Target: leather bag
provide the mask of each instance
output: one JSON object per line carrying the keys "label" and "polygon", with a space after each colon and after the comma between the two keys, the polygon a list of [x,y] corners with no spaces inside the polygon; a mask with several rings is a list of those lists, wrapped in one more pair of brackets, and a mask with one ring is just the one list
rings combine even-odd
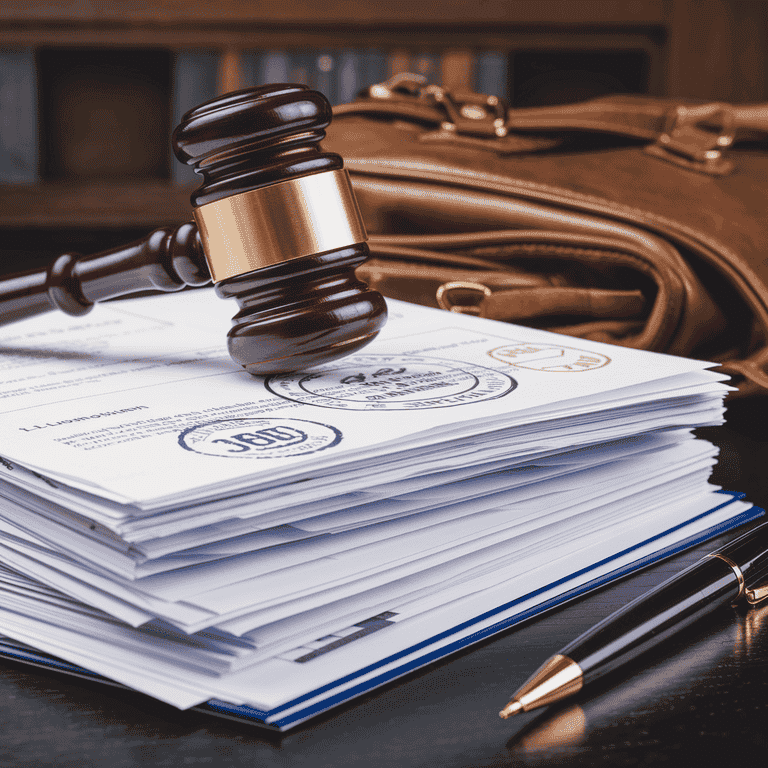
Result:
{"label": "leather bag", "polygon": [[344,156],[370,238],[371,260],[359,270],[361,277],[386,296],[616,344],[717,361],[743,395],[768,392],[768,148],[763,142],[768,129],[768,105],[697,104],[645,97],[613,96],[565,106],[508,109],[500,99],[471,93],[452,93],[413,75],[400,75],[363,93],[354,103],[337,106],[322,148]]}

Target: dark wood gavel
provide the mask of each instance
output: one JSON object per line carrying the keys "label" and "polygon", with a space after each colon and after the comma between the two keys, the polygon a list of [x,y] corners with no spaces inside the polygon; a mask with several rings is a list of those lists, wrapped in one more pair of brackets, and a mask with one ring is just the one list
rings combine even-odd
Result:
{"label": "dark wood gavel", "polygon": [[12,275],[0,282],[0,325],[57,308],[73,316],[88,313],[96,301],[148,290],[169,292],[213,282],[218,296],[235,299],[240,306],[228,335],[229,355],[253,375],[296,371],[350,354],[374,339],[386,320],[386,305],[382,296],[357,279],[353,270],[368,258],[365,231],[341,157],[321,150],[319,144],[331,119],[330,105],[323,95],[302,85],[269,85],[223,95],[188,112],[173,134],[175,155],[203,176],[203,184],[192,195],[195,223],[152,231],[144,240],[90,256],[62,254],[47,268]]}

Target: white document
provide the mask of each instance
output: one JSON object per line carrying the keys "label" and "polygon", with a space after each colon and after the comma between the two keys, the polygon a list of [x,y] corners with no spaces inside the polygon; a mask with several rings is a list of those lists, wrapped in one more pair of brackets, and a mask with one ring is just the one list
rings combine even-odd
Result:
{"label": "white document", "polygon": [[[225,358],[222,301],[207,291],[103,305],[86,317],[52,326],[49,318],[34,318],[7,329],[1,342],[7,364],[0,385],[0,433],[5,457],[58,482],[128,505],[151,509],[275,483],[304,481],[354,462],[376,462],[394,450],[439,449],[456,436],[486,435],[491,429],[581,413],[591,422],[595,410],[610,408],[617,389],[621,398],[634,397],[631,388],[658,381],[657,393],[640,397],[645,402],[676,393],[676,377],[703,370],[707,364],[579,340],[566,340],[548,333],[391,302],[393,316],[379,337],[359,354],[305,373],[264,379],[250,376]],[[722,389],[711,373],[698,381],[716,393]],[[195,309],[197,327],[190,328],[190,303]]]}
{"label": "white document", "polygon": [[378,339],[351,357],[296,374],[253,378],[229,360],[224,345],[232,307],[206,290],[106,304],[78,320],[35,318],[2,331],[0,381],[0,614],[4,634],[184,708],[213,698],[268,710],[304,711],[293,700],[328,685],[328,695],[369,679],[366,666],[396,671],[388,655],[420,659],[416,647],[443,649],[491,629],[484,613],[508,621],[550,599],[555,601],[658,553],[742,519],[750,505],[721,496],[707,481],[717,451],[690,430],[721,421],[726,384],[706,363],[596,343],[390,301],[390,320]]}

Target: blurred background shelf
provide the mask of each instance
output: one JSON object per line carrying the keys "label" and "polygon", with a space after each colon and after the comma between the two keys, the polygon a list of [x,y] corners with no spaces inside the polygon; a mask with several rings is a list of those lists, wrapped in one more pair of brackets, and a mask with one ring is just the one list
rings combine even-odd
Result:
{"label": "blurred background shelf", "polygon": [[196,177],[171,156],[169,135],[186,110],[221,93],[265,82],[303,82],[324,92],[334,104],[351,100],[357,92],[400,71],[413,71],[449,88],[469,88],[503,97],[514,106],[565,103],[616,91],[742,102],[768,99],[765,61],[768,50],[768,4],[757,0],[536,0],[391,0],[386,4],[370,0],[285,1],[223,0],[212,4],[198,0],[29,2],[3,0],[0,15],[0,271],[32,266],[60,251],[123,238],[159,225],[180,223],[190,217],[188,197]]}

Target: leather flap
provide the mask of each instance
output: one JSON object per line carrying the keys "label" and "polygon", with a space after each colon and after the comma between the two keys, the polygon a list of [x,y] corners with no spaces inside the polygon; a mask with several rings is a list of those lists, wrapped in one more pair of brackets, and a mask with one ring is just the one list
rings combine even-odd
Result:
{"label": "leather flap", "polygon": [[[757,148],[728,150],[736,165],[730,175],[712,176],[650,158],[637,143],[538,147],[506,157],[468,145],[422,141],[426,125],[405,119],[383,120],[343,109],[329,129],[323,148],[342,154],[352,178],[376,259],[365,269],[388,282],[385,292],[422,280],[424,301],[435,304],[434,274],[441,257],[462,255],[495,262],[508,279],[545,283],[551,288],[564,285],[576,291],[619,291],[610,299],[574,295],[570,304],[562,303],[551,289],[538,309],[519,293],[524,287],[492,285],[493,300],[472,290],[451,298],[475,305],[477,311],[536,323],[549,328],[686,355],[737,361],[756,355],[768,341],[768,233],[763,212],[768,209],[768,154]],[[634,105],[644,120],[659,120],[671,103],[652,100],[616,98],[610,104]],[[445,283],[474,281],[446,259]],[[768,389],[768,377],[761,365],[746,374]],[[757,124],[765,118],[762,109],[743,113]],[[397,248],[418,250],[421,255],[404,258],[392,250]],[[561,253],[542,251],[542,237]],[[522,229],[527,245],[514,237],[503,238]],[[428,262],[431,277],[416,274]],[[642,294],[642,308],[637,302],[636,290]],[[592,315],[584,313],[592,300]]]}

